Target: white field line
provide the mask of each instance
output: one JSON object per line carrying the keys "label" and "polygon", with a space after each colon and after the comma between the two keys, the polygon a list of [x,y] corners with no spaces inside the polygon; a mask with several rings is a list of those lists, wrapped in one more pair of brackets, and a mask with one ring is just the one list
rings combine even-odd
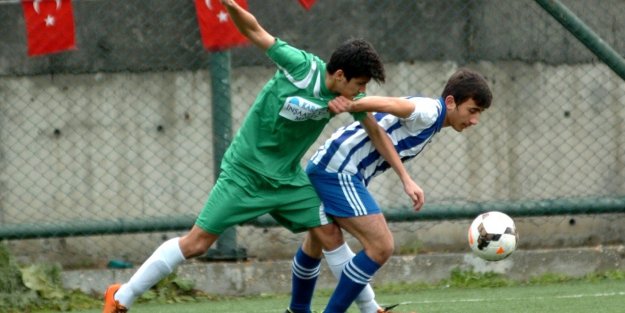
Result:
{"label": "white field line", "polygon": [[561,299],[582,298],[612,297],[625,296],[625,291],[620,291],[618,292],[595,293],[591,294],[582,294],[560,295],[549,297],[542,296],[534,297],[519,297],[497,298],[477,298],[457,299],[435,300],[430,300],[408,301],[402,302],[399,304],[423,304],[446,303],[454,303],[477,302],[507,301],[539,300]]}
{"label": "white field line", "polygon": [[[611,297],[618,297],[625,296],[625,291],[621,291],[617,292],[596,293],[590,294],[581,294],[561,295],[549,297],[539,296],[541,297],[519,297],[497,298],[476,298],[458,299],[436,300],[405,301],[400,303],[401,305],[412,304],[423,304],[446,303],[456,303],[479,302],[506,301],[538,300],[562,299],[579,298],[588,298]],[[271,312],[276,312],[276,308],[272,309],[262,309],[256,310],[254,311],[260,313]],[[244,311],[229,311],[233,313],[249,313]]]}

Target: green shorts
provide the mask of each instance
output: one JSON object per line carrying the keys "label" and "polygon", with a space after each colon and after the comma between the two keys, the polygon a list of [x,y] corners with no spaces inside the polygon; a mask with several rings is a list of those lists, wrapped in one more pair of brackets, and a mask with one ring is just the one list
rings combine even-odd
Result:
{"label": "green shorts", "polygon": [[301,175],[287,183],[281,183],[266,177],[242,166],[234,166],[230,164],[223,164],[220,175],[195,223],[199,227],[210,233],[219,235],[229,227],[249,221],[268,213],[281,225],[295,233],[332,222],[325,214],[319,198],[307,177],[305,172],[301,171]]}

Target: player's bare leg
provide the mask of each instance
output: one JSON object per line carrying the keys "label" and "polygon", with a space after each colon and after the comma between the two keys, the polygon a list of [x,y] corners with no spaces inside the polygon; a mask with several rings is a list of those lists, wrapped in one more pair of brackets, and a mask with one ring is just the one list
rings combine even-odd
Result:
{"label": "player's bare leg", "polygon": [[218,239],[219,235],[209,233],[194,225],[190,231],[185,236],[181,237],[179,242],[180,248],[185,258],[187,259],[199,256],[205,254],[208,250],[214,243]]}
{"label": "player's bare leg", "polygon": [[[350,261],[354,254],[349,247],[344,241],[341,229],[335,223],[311,229],[306,235],[301,250],[305,256],[300,256],[300,263],[305,262],[307,256],[315,259],[319,259],[324,255],[332,273],[339,280],[344,266]],[[360,293],[355,301],[360,309],[361,313],[376,313],[380,309],[378,304],[375,300],[375,295],[370,285],[367,285],[364,290]],[[313,285],[306,288],[301,286],[295,288],[292,298],[291,306],[298,307],[298,302],[304,304],[310,304],[314,287],[313,277],[309,277],[310,281]],[[298,256],[295,256],[293,266],[293,274],[299,271],[301,277],[305,272],[305,268],[298,264]],[[300,276],[295,275],[293,275],[293,286],[305,284]],[[308,272],[313,272],[309,268]],[[297,297],[299,299],[292,299]]]}
{"label": "player's bare leg", "polygon": [[391,232],[382,213],[369,215],[346,218],[342,218],[336,217],[335,220],[342,228],[357,238],[362,245],[367,255],[374,261],[382,265],[390,258],[394,250],[394,240]]}
{"label": "player's bare leg", "polygon": [[326,245],[334,247],[340,245],[343,241],[341,229],[334,224],[330,224],[311,229],[306,235],[304,241],[294,257],[292,264],[292,290],[291,301],[286,312],[293,313],[307,313],[311,312],[311,304],[316,282],[320,272],[320,266],[322,254],[322,248]]}
{"label": "player's bare leg", "polygon": [[218,235],[208,233],[196,226],[195,226],[183,237],[170,239],[159,246],[147,260],[142,265],[127,283],[123,284],[111,295],[105,301],[104,313],[109,313],[122,312],[130,307],[137,298],[158,282],[173,272],[179,264],[190,258],[204,254],[212,245],[217,240]]}
{"label": "player's bare leg", "polygon": [[349,306],[362,292],[369,285],[368,283],[375,273],[391,256],[394,248],[394,240],[382,213],[368,215],[346,218],[335,218],[335,221],[345,230],[349,232],[360,241],[364,249],[355,256],[343,267],[343,271],[339,280],[339,284],[334,291],[326,309],[329,312],[344,312]]}

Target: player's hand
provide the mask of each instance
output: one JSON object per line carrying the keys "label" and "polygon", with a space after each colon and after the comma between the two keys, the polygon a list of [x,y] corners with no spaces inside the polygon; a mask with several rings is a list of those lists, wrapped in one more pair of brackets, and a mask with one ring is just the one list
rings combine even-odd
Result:
{"label": "player's hand", "polygon": [[411,179],[406,183],[404,185],[404,190],[409,197],[411,198],[414,210],[419,211],[425,203],[425,198],[423,189]]}
{"label": "player's hand", "polygon": [[227,7],[227,6],[231,6],[237,3],[236,2],[235,0],[220,0],[221,4]]}
{"label": "player's hand", "polygon": [[353,106],[353,101],[343,96],[338,96],[330,101],[328,104],[328,107],[331,112],[337,114],[345,112],[351,112],[350,110]]}

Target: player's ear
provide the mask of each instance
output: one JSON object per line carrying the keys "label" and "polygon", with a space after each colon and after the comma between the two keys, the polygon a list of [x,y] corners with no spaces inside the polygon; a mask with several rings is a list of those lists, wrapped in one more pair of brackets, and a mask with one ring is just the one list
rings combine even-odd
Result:
{"label": "player's ear", "polygon": [[446,96],[444,100],[445,100],[445,104],[448,111],[450,110],[454,110],[455,109],[457,105],[453,96],[451,95],[447,95],[449,96]]}
{"label": "player's ear", "polygon": [[337,69],[339,70],[336,70],[334,74],[333,73],[334,79],[338,82],[340,82],[345,80],[345,74],[343,70],[341,69]]}

